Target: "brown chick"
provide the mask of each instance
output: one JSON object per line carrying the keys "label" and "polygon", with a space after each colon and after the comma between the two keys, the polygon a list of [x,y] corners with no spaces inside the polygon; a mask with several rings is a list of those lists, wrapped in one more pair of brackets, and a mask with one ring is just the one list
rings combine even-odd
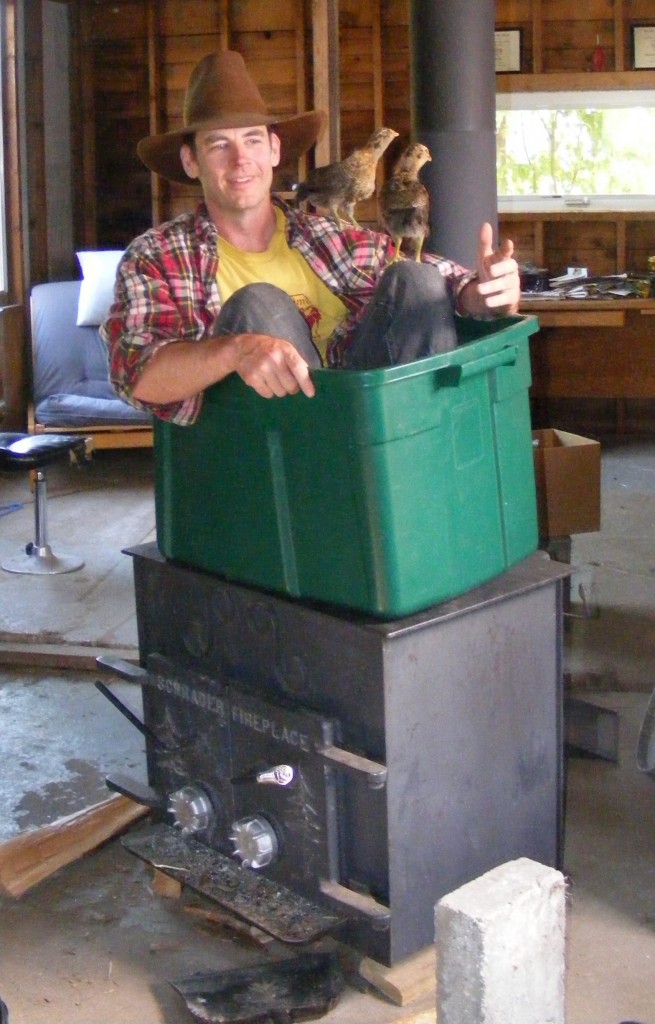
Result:
{"label": "brown chick", "polygon": [[404,239],[413,239],[414,259],[419,262],[424,239],[428,231],[429,209],[429,193],[418,177],[419,172],[425,163],[432,160],[426,145],[415,143],[406,148],[395,165],[392,173],[381,189],[379,199],[380,218],[383,226],[391,236],[395,245],[394,261],[401,259],[401,247]]}
{"label": "brown chick", "polygon": [[345,222],[358,227],[354,214],[355,204],[372,196],[375,189],[377,162],[398,133],[388,128],[379,128],[371,136],[365,145],[357,148],[344,160],[310,170],[306,179],[297,186],[295,193],[295,201],[297,205],[306,200],[315,206],[327,207],[340,226]]}

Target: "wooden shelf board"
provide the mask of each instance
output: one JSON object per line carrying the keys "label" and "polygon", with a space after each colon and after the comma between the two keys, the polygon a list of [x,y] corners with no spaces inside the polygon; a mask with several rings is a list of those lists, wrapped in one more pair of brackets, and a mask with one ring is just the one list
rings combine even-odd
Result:
{"label": "wooden shelf board", "polygon": [[496,75],[496,89],[498,93],[519,92],[580,91],[608,91],[646,89],[655,88],[655,69],[607,72],[550,72],[535,74],[506,74],[500,73]]}

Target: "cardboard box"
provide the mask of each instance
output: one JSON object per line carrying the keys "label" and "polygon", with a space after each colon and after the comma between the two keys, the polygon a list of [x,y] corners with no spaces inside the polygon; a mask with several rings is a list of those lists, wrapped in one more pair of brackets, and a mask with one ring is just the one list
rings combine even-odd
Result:
{"label": "cardboard box", "polygon": [[533,443],[539,534],[543,538],[560,537],[599,530],[601,521],[600,504],[600,442],[564,431],[550,428],[533,431]]}

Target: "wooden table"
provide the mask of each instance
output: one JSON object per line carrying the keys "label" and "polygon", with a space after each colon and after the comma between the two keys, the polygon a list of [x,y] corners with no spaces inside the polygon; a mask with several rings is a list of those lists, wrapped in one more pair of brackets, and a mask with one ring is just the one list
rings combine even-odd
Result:
{"label": "wooden table", "polygon": [[617,399],[617,431],[622,432],[622,400],[630,398],[655,399],[655,299],[555,300],[536,298],[521,300],[521,313],[537,315],[541,329],[531,337],[531,357],[533,382],[531,394],[538,408],[547,414],[549,400],[561,398],[600,398]]}

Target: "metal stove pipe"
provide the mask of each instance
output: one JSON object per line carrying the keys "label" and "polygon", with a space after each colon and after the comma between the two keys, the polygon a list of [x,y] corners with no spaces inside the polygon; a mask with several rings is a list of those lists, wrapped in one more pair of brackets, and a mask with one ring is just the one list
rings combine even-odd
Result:
{"label": "metal stove pipe", "polygon": [[433,159],[424,169],[424,182],[431,196],[431,230],[427,247],[469,266],[474,265],[479,227],[485,220],[491,223],[497,240],[497,196],[496,173],[494,42],[495,0],[410,0],[410,21],[413,137],[429,147]]}

